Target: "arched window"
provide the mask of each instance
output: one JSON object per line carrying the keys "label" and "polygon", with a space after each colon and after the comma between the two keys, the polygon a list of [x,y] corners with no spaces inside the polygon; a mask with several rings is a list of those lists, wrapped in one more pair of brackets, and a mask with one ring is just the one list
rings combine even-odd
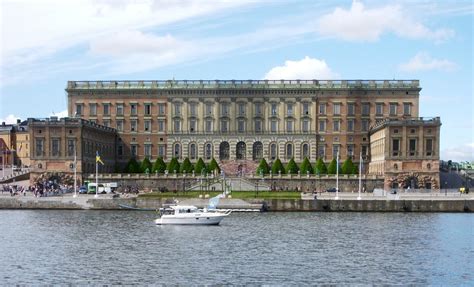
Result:
{"label": "arched window", "polygon": [[285,157],[286,155],[286,160],[290,160],[293,156],[293,144],[291,143],[287,143],[286,148],[286,152]]}
{"label": "arched window", "polygon": [[179,143],[175,143],[173,146],[173,157],[180,158],[181,158],[181,145]]}
{"label": "arched window", "polygon": [[309,160],[310,158],[310,151],[309,144],[307,143],[303,143],[302,146],[301,158],[303,161],[306,156]]}
{"label": "arched window", "polygon": [[258,141],[253,144],[253,160],[259,160],[263,158],[263,144],[259,141]]}
{"label": "arched window", "polygon": [[192,160],[196,159],[197,155],[196,150],[196,145],[195,143],[191,143],[189,146],[189,158]]}
{"label": "arched window", "polygon": [[275,143],[271,143],[270,146],[270,160],[274,160],[278,157],[277,148],[277,144]]}
{"label": "arched window", "polygon": [[212,157],[212,144],[210,143],[206,143],[205,146],[205,158],[206,160],[210,160]]}
{"label": "arched window", "polygon": [[222,160],[228,160],[229,158],[229,149],[230,151],[229,143],[227,142],[222,142],[219,147],[219,159]]}
{"label": "arched window", "polygon": [[246,158],[246,146],[245,142],[238,142],[236,146],[236,158],[237,160],[241,160]]}

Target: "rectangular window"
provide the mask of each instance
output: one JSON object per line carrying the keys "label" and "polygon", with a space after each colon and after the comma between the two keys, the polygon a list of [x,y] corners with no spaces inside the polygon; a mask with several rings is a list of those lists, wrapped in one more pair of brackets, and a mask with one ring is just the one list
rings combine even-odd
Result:
{"label": "rectangular window", "polygon": [[262,104],[260,103],[255,103],[255,114],[260,116],[261,115],[263,114],[262,109]]}
{"label": "rectangular window", "polygon": [[130,104],[130,111],[131,115],[137,115],[137,104]]}
{"label": "rectangular window", "polygon": [[333,131],[338,132],[340,131],[340,120],[334,120],[333,123]]}
{"label": "rectangular window", "polygon": [[82,114],[82,104],[76,104],[76,111],[75,115],[77,116],[81,116]]}
{"label": "rectangular window", "polygon": [[222,120],[220,121],[221,131],[223,133],[227,133],[228,131],[228,121],[226,120]]}
{"label": "rectangular window", "polygon": [[68,139],[67,146],[67,156],[70,157],[74,156],[75,152],[75,139]]}
{"label": "rectangular window", "polygon": [[255,120],[255,132],[259,133],[262,132],[262,121],[260,120]]}
{"label": "rectangular window", "polygon": [[238,132],[243,133],[241,132],[245,132],[245,121],[243,120],[239,120],[238,123]]}
{"label": "rectangular window", "polygon": [[370,103],[363,103],[362,106],[362,116],[369,116],[370,114]]}
{"label": "rectangular window", "polygon": [[106,103],[104,103],[103,106],[103,112],[104,116],[109,116],[110,114],[110,104]]}
{"label": "rectangular window", "polygon": [[432,156],[434,155],[433,150],[433,139],[426,139],[426,145],[425,149],[426,153],[426,156]]}
{"label": "rectangular window", "polygon": [[302,125],[302,131],[306,133],[307,132],[309,132],[309,120],[303,120]]}
{"label": "rectangular window", "polygon": [[398,139],[392,139],[392,156],[398,156],[402,155],[400,153],[400,140]]}
{"label": "rectangular window", "polygon": [[131,155],[132,157],[136,157],[137,155],[137,145],[133,144],[131,146]]}
{"label": "rectangular window", "polygon": [[227,103],[222,103],[221,106],[221,115],[223,116],[227,116],[229,113],[229,104]]}
{"label": "rectangular window", "polygon": [[89,104],[89,112],[90,116],[96,116],[97,114],[97,104],[93,103]]}
{"label": "rectangular window", "polygon": [[319,145],[318,148],[318,158],[323,159],[325,158],[325,145]]}
{"label": "rectangular window", "polygon": [[56,157],[56,156],[60,156],[60,139],[54,138],[51,142],[51,156]]}
{"label": "rectangular window", "polygon": [[119,157],[123,156],[123,147],[122,145],[118,145],[117,148],[117,154]]}
{"label": "rectangular window", "polygon": [[411,104],[409,103],[404,103],[404,115],[406,116],[410,116],[411,114]]}
{"label": "rectangular window", "polygon": [[270,146],[270,154],[271,160],[275,160],[277,157],[277,145],[274,143],[273,142]]}
{"label": "rectangular window", "polygon": [[353,119],[349,119],[347,122],[347,128],[348,132],[353,132],[354,130],[354,121]]}
{"label": "rectangular window", "polygon": [[[339,150],[340,146],[338,145],[333,145],[333,158],[336,158],[339,152]],[[340,173],[340,170],[339,171]]]}
{"label": "rectangular window", "polygon": [[334,103],[333,106],[333,115],[340,115],[341,113],[341,104],[339,103]]}
{"label": "rectangular window", "polygon": [[197,103],[190,103],[190,107],[189,105],[190,111],[190,116],[196,117],[197,115]]}
{"label": "rectangular window", "polygon": [[309,115],[309,103],[305,102],[301,105],[303,105],[303,115]]}
{"label": "rectangular window", "polygon": [[278,112],[278,104],[276,103],[272,103],[271,106],[271,114],[272,116],[276,116]]}
{"label": "rectangular window", "polygon": [[362,126],[361,125],[361,129],[363,132],[367,132],[369,128],[369,120],[365,119],[364,118],[361,122]]}
{"label": "rectangular window", "polygon": [[180,132],[181,130],[181,121],[179,119],[175,119],[174,122],[174,131],[176,132]]}
{"label": "rectangular window", "polygon": [[189,130],[191,133],[195,133],[197,131],[196,124],[197,126],[196,122],[196,121],[197,120],[193,119],[189,121]]}
{"label": "rectangular window", "polygon": [[325,103],[321,103],[320,105],[319,103],[319,114],[321,115],[325,115],[326,113],[326,105]]}
{"label": "rectangular window", "polygon": [[277,132],[277,122],[276,120],[272,120],[271,123],[271,132]]}
{"label": "rectangular window", "polygon": [[144,156],[148,158],[151,158],[152,154],[152,145],[150,144],[145,144],[144,147]]}
{"label": "rectangular window", "polygon": [[123,131],[123,120],[117,120],[116,123],[116,127],[119,132]]}
{"label": "rectangular window", "polygon": [[158,131],[160,132],[164,132],[165,130],[165,121],[163,120],[158,120]]}
{"label": "rectangular window", "polygon": [[238,106],[238,115],[240,116],[244,116],[245,114],[245,103],[239,103]]}
{"label": "rectangular window", "polygon": [[376,116],[382,116],[383,114],[383,103],[376,103]]}
{"label": "rectangular window", "polygon": [[147,132],[151,132],[152,128],[151,130],[151,120],[145,120],[144,123],[144,131]]}
{"label": "rectangular window", "polygon": [[131,120],[130,123],[130,128],[131,132],[137,132],[137,120]]}
{"label": "rectangular window", "polygon": [[326,131],[326,121],[324,120],[320,120],[319,123],[319,131],[322,132]]}
{"label": "rectangular window", "polygon": [[124,112],[124,105],[122,104],[117,104],[116,109],[116,115],[119,116],[123,116]]}
{"label": "rectangular window", "polygon": [[207,119],[205,123],[206,125],[206,132],[212,132],[212,120],[208,119],[208,121]]}
{"label": "rectangular window", "polygon": [[158,156],[164,158],[165,156],[166,150],[166,146],[164,145],[158,145]]}
{"label": "rectangular window", "polygon": [[362,155],[363,157],[367,157],[368,153],[368,146],[364,145],[362,147]]}
{"label": "rectangular window", "polygon": [[180,116],[181,114],[181,103],[175,103],[174,106],[174,115],[176,116]]}
{"label": "rectangular window", "polygon": [[293,104],[289,103],[288,105],[287,103],[287,116],[292,116],[293,114]]}
{"label": "rectangular window", "polygon": [[161,116],[165,115],[166,111],[166,104],[162,103],[158,104],[158,114]]}
{"label": "rectangular window", "polygon": [[293,132],[293,121],[289,120],[286,122],[286,128],[287,132]]}
{"label": "rectangular window", "polygon": [[144,105],[145,111],[145,115],[151,115],[151,104],[146,104]]}
{"label": "rectangular window", "polygon": [[353,159],[354,153],[354,145],[347,145],[347,152],[348,158],[349,156],[352,160]]}
{"label": "rectangular window", "polygon": [[397,114],[397,104],[395,103],[390,103],[389,108],[389,112],[390,116],[396,116]]}
{"label": "rectangular window", "polygon": [[347,105],[348,111],[348,115],[350,116],[354,116],[355,114],[355,104],[353,103],[348,103],[348,107]]}
{"label": "rectangular window", "polygon": [[211,115],[212,113],[213,107],[211,103],[206,103],[206,115]]}
{"label": "rectangular window", "polygon": [[410,139],[409,142],[409,155],[412,156],[416,156],[417,154],[417,140],[415,139]]}

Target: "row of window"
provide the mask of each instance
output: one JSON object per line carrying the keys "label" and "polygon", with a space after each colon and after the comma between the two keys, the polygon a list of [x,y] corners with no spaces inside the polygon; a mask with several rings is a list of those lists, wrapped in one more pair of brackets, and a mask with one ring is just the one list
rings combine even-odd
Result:
{"label": "row of window", "polygon": [[[98,144],[86,141],[83,145],[83,156],[94,157],[97,151],[104,156],[109,156],[113,155],[113,147],[110,145]],[[58,157],[62,156],[61,151],[61,138],[51,138],[50,143],[49,156],[54,157]],[[35,138],[35,150],[34,154],[38,157],[46,156],[45,151],[45,138]],[[73,157],[76,152],[76,139],[66,139],[66,145],[65,156],[69,157]]]}
{"label": "row of window", "polygon": [[[115,115],[119,116],[123,116],[125,113],[125,105],[122,103],[115,103]],[[112,108],[111,104],[107,103],[102,103],[102,115],[107,116],[111,115]],[[89,116],[97,116],[98,112],[98,103],[89,103]],[[158,103],[157,106],[158,115],[162,116],[166,116],[166,103]],[[138,115],[138,104],[134,103],[129,103],[129,115]],[[143,105],[145,110],[143,111],[144,115],[153,115],[153,108],[151,103],[147,103]],[[78,103],[76,106],[76,110],[75,114],[78,116],[84,115],[84,109],[83,104]]]}
{"label": "row of window", "polygon": [[[412,138],[408,139],[408,148],[406,157],[407,156],[419,156],[419,140],[415,138]],[[404,156],[402,155],[401,146],[401,139],[399,138],[393,138],[392,141],[391,152],[392,156],[397,157]],[[430,138],[426,138],[425,141],[424,152],[424,156],[433,156],[435,155],[434,150],[435,146],[434,145],[434,139]]]}

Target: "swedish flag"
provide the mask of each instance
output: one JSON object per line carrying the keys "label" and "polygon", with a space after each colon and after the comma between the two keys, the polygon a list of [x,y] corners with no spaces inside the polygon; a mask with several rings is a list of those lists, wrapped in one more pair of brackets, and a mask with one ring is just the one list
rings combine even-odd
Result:
{"label": "swedish flag", "polygon": [[96,163],[102,163],[100,164],[104,165],[104,163],[101,159],[99,154],[97,150],[96,153]]}

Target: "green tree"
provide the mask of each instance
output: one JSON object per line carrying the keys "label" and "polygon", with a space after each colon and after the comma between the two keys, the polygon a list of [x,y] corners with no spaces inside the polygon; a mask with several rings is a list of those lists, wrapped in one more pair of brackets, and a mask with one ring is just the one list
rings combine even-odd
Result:
{"label": "green tree", "polygon": [[127,164],[124,171],[127,173],[139,173],[140,171],[140,166],[139,164],[133,156],[127,163]]}
{"label": "green tree", "polygon": [[207,171],[206,166],[203,160],[201,159],[203,158],[199,158],[196,164],[194,169],[196,174],[200,174],[204,171],[205,174]]}
{"label": "green tree", "polygon": [[148,170],[148,172],[151,172],[152,170],[152,164],[148,158],[149,157],[145,157],[145,159],[141,162],[140,169],[141,172],[144,173]]}
{"label": "green tree", "polygon": [[285,169],[279,158],[277,158],[273,163],[271,168],[272,174],[279,174],[279,171],[281,171],[281,174],[285,174]]}
{"label": "green tree", "polygon": [[194,168],[192,163],[190,161],[188,157],[186,157],[182,163],[181,166],[180,172],[183,173],[190,173],[192,172]]}
{"label": "green tree", "polygon": [[174,156],[168,164],[167,168],[169,173],[174,173],[176,170],[176,173],[179,173],[180,171],[180,165],[177,158],[175,157]]}
{"label": "green tree", "polygon": [[153,166],[153,172],[156,173],[156,172],[160,173],[164,173],[166,169],[166,165],[162,157],[158,157],[160,158],[157,158]]}
{"label": "green tree", "polygon": [[268,164],[264,158],[262,158],[256,171],[257,175],[260,175],[260,172],[264,174],[268,174],[269,172],[269,168]]}
{"label": "green tree", "polygon": [[213,172],[215,169],[217,173],[220,173],[220,168],[218,164],[214,158],[212,158],[210,163],[208,164],[208,168],[207,168],[209,172]]}
{"label": "green tree", "polygon": [[[328,174],[336,174],[337,162],[335,158],[330,162],[330,163],[327,169]],[[339,172],[340,174],[340,169]]]}
{"label": "green tree", "polygon": [[293,158],[291,158],[286,167],[286,173],[289,174],[294,174],[298,173],[299,168],[298,167],[296,163]]}
{"label": "green tree", "polygon": [[352,174],[358,174],[359,173],[359,169],[357,165],[354,164],[353,167]]}
{"label": "green tree", "polygon": [[302,175],[306,175],[309,172],[311,175],[313,172],[313,168],[308,158],[306,156],[302,163],[300,167],[301,173]]}
{"label": "green tree", "polygon": [[320,158],[319,158],[316,164],[316,166],[314,170],[316,174],[327,174],[327,169],[326,165],[322,159]]}
{"label": "green tree", "polygon": [[351,159],[352,158],[347,158],[342,165],[340,172],[344,174],[352,174],[355,166],[354,165]]}

